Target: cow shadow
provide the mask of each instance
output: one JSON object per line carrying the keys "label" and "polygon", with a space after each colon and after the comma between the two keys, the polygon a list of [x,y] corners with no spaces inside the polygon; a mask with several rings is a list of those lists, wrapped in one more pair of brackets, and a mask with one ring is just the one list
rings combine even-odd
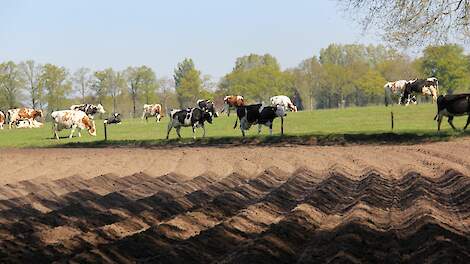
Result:
{"label": "cow shadow", "polygon": [[469,136],[470,132],[469,130],[461,132],[449,131],[433,132],[379,133],[353,133],[345,134],[341,133],[323,134],[287,135],[259,136],[248,136],[244,138],[236,136],[222,137],[214,137],[191,139],[193,138],[142,140],[106,140],[83,142],[67,142],[50,146],[52,148],[58,147],[69,148],[109,148],[118,147],[171,149],[179,147],[193,147],[224,148],[232,146],[241,146],[266,147],[277,146],[284,147],[307,146],[325,146],[366,145],[411,145],[434,142],[447,141],[457,138]]}

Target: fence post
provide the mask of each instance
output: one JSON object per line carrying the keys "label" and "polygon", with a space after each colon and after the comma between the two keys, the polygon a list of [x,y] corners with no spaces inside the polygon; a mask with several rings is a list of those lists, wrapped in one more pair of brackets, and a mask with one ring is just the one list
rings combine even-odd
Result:
{"label": "fence post", "polygon": [[104,122],[104,131],[105,141],[107,141],[107,124],[108,123]]}

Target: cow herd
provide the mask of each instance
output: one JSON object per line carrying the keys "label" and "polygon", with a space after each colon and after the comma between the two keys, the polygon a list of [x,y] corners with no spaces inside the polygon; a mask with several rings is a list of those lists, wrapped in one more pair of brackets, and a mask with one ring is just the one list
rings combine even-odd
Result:
{"label": "cow herd", "polygon": [[[389,82],[384,85],[386,104],[391,103],[392,94],[399,97],[397,104],[406,105],[417,102],[416,95],[431,96],[433,102],[437,102],[437,113],[434,119],[437,120],[439,132],[443,117],[448,117],[448,123],[455,130],[452,120],[456,116],[468,115],[464,131],[470,123],[470,93],[451,95],[439,95],[438,80],[434,77],[425,79],[405,80]],[[270,97],[270,105],[256,104],[246,104],[245,98],[240,95],[230,95],[223,98],[223,107],[220,113],[226,112],[229,117],[231,110],[236,110],[237,118],[233,128],[236,129],[238,122],[242,137],[254,125],[258,125],[258,133],[260,133],[263,125],[269,127],[269,132],[271,136],[274,119],[278,117],[282,118],[286,116],[287,111],[297,112],[297,108],[287,96],[281,95]],[[64,129],[71,129],[70,138],[74,136],[75,131],[78,130],[78,137],[81,137],[81,130],[86,130],[91,136],[96,136],[96,127],[93,115],[106,113],[102,105],[80,104],[71,106],[70,109],[51,112],[54,137],[59,140],[58,132]],[[168,111],[169,120],[166,137],[168,140],[171,130],[174,128],[178,137],[181,138],[180,131],[181,127],[191,127],[195,139],[195,128],[202,128],[204,137],[206,133],[205,122],[212,124],[214,118],[220,117],[213,100],[200,99],[195,102],[195,107],[183,109],[173,109]],[[44,125],[38,120],[43,120],[44,116],[41,110],[26,108],[16,108],[4,112],[0,111],[0,129],[3,129],[5,123],[11,128],[38,128]],[[164,116],[161,104],[144,104],[141,118],[147,121],[149,117],[154,117],[158,123]],[[120,113],[113,113],[110,117],[104,120],[105,125],[121,123]]]}

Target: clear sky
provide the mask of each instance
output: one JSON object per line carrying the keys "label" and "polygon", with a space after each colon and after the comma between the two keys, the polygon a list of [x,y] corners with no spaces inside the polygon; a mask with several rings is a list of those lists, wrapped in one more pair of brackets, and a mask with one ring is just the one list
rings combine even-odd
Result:
{"label": "clear sky", "polygon": [[338,10],[337,2],[330,0],[293,0],[289,1],[267,0],[192,0],[168,1],[68,0],[56,1],[40,0],[3,0],[0,9],[0,61],[13,60],[17,62],[28,59],[33,59],[41,63],[52,63],[67,67],[72,71],[84,65],[95,70],[111,67],[120,70],[128,66],[148,65],[154,69],[158,77],[171,76],[177,63],[187,57],[193,58],[197,67],[204,74],[209,74],[216,78],[220,77],[231,70],[237,57],[253,53],[263,54],[269,53],[275,56],[283,68],[294,67],[302,60],[318,54],[321,49],[332,43],[379,43],[380,39],[372,34],[362,36],[360,27]]}

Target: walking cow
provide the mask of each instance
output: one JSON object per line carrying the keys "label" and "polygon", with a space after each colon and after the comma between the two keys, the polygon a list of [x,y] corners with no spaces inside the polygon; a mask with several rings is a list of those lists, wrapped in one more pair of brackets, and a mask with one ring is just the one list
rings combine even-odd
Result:
{"label": "walking cow", "polygon": [[96,127],[94,122],[86,113],[82,111],[70,110],[63,110],[59,111],[54,111],[51,115],[53,119],[53,127],[55,138],[59,140],[58,132],[64,129],[70,129],[72,130],[69,138],[72,138],[75,131],[78,127],[78,136],[81,137],[81,132],[80,134],[81,129],[86,129],[91,136],[96,136]]}
{"label": "walking cow", "polygon": [[258,133],[260,133],[262,125],[268,126],[269,128],[270,135],[272,135],[272,128],[273,120],[277,117],[282,117],[287,116],[283,107],[279,105],[273,106],[262,106],[262,104],[254,104],[237,108],[237,116],[238,118],[233,127],[235,129],[237,125],[238,119],[240,120],[240,129],[242,133],[243,137],[245,137],[245,131],[249,129],[253,124],[258,124]]}
{"label": "walking cow", "polygon": [[178,137],[181,138],[180,131],[181,127],[192,127],[193,137],[195,140],[195,128],[200,126],[203,130],[203,137],[205,137],[206,130],[204,124],[206,121],[212,125],[212,113],[202,110],[198,108],[187,108],[189,109],[177,110],[170,110],[170,121],[168,125],[166,140],[167,138],[168,140],[170,131],[174,127],[176,130]]}
{"label": "walking cow", "polygon": [[410,103],[412,97],[416,94],[421,94],[425,96],[432,96],[433,103],[437,100],[438,92],[438,80],[434,77],[424,79],[418,79],[407,82],[402,96],[400,102],[406,105]]}
{"label": "walking cow", "polygon": [[437,113],[433,120],[437,119],[438,131],[440,131],[441,124],[443,116],[447,116],[449,125],[455,130],[457,130],[453,124],[453,120],[454,116],[461,116],[466,115],[468,116],[466,124],[464,130],[467,128],[470,122],[470,93],[466,93],[468,94],[446,95],[444,96],[442,95],[437,98],[437,109],[438,107]]}

